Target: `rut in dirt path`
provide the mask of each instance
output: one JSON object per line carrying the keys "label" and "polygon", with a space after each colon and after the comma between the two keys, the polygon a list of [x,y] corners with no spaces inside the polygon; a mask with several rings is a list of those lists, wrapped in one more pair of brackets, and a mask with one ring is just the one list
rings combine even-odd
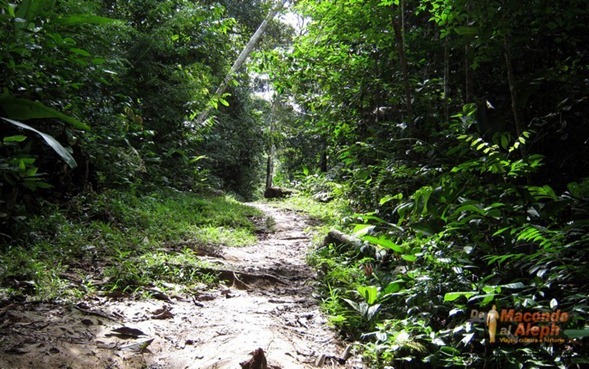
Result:
{"label": "rut in dirt path", "polygon": [[153,294],[150,300],[133,300],[128,297],[94,296],[73,306],[50,304],[14,304],[0,308],[0,368],[56,368],[87,369],[91,368],[198,369],[240,369],[251,357],[250,353],[259,348],[264,349],[268,368],[299,369],[323,367],[328,368],[363,368],[358,357],[341,360],[345,350],[319,310],[317,301],[313,298],[315,273],[305,262],[310,243],[309,236],[305,231],[310,221],[296,212],[276,209],[267,204],[252,204],[274,220],[272,232],[261,230],[260,241],[254,246],[239,248],[225,247],[219,255],[206,257],[227,282],[214,289],[196,292],[191,295],[163,295]]}

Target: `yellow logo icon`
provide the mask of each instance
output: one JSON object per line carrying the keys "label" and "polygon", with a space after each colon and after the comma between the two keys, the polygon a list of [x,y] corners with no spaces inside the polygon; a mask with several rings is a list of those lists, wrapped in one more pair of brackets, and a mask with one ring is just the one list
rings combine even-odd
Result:
{"label": "yellow logo icon", "polygon": [[495,343],[496,332],[497,328],[497,323],[499,318],[499,314],[496,309],[496,305],[493,305],[491,310],[487,313],[486,318],[486,325],[488,326],[488,330],[490,338],[490,343]]}

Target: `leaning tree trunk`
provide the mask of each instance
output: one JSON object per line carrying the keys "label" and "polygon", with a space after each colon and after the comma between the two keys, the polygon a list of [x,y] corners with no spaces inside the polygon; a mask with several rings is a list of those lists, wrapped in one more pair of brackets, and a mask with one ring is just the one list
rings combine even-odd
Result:
{"label": "leaning tree trunk", "polygon": [[[269,23],[284,6],[285,0],[282,0],[272,8],[264,20],[260,25],[238,57],[222,82],[217,89],[212,99],[220,98],[226,90],[228,86],[235,74],[241,67],[267,28]],[[196,120],[196,126],[201,125],[207,118],[212,108],[209,106],[200,114]]]}

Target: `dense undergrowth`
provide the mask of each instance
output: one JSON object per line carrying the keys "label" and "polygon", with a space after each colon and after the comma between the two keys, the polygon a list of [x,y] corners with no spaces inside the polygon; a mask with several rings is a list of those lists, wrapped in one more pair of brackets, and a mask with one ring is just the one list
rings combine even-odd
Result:
{"label": "dense undergrowth", "polygon": [[186,289],[205,287],[215,281],[215,276],[202,272],[203,262],[199,255],[218,253],[220,245],[241,246],[256,243],[254,218],[260,216],[260,212],[229,197],[205,197],[169,189],[142,195],[114,190],[98,194],[78,195],[63,208],[47,204],[39,214],[21,218],[18,232],[22,237],[3,244],[0,254],[0,298],[36,300],[68,300],[99,292],[147,293],[148,288],[171,289],[177,288]]}
{"label": "dense undergrowth", "polygon": [[[371,169],[391,177],[381,181],[378,188],[369,188],[364,181],[348,181],[345,188],[324,176],[309,177],[300,188],[309,193],[323,193],[332,187],[331,196],[341,199],[346,196],[357,212],[341,217],[333,224],[362,240],[362,246],[332,244],[320,246],[311,257],[312,264],[318,269],[323,293],[322,305],[334,325],[363,352],[371,368],[481,367],[506,368],[579,367],[589,362],[587,308],[588,259],[589,181],[569,182],[567,190],[557,193],[549,186],[529,186],[524,179],[534,174],[542,164],[541,156],[529,156],[523,160],[512,154],[527,138],[489,142],[477,136],[455,133],[456,144],[449,149],[465,161],[433,168],[405,165],[390,173],[379,166]],[[524,338],[538,338],[538,334],[519,332],[520,343],[500,344],[489,342],[484,316],[473,316],[473,311],[488,312],[494,304],[499,309],[532,312],[566,312],[570,317],[559,325],[559,343],[524,343]],[[509,332],[501,332],[502,337],[517,340],[516,322]],[[374,203],[372,211],[366,211],[366,204]]]}

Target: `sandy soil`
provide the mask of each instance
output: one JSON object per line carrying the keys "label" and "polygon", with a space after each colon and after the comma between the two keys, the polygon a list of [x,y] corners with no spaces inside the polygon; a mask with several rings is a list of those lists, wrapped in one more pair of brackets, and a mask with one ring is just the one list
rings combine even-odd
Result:
{"label": "sandy soil", "polygon": [[223,276],[228,282],[213,290],[178,296],[155,293],[151,299],[138,300],[127,297],[104,296],[92,298],[74,305],[38,304],[11,304],[0,308],[0,369],[17,368],[140,368],[241,369],[240,363],[248,362],[253,351],[259,348],[264,350],[269,368],[291,369],[324,367],[363,368],[359,357],[346,355],[346,345],[338,341],[334,332],[328,326],[313,297],[314,271],[304,263],[310,242],[305,230],[308,220],[294,212],[275,209],[265,204],[254,204],[275,220],[275,232],[262,234],[257,245],[243,248],[224,248],[220,257],[208,257],[218,268],[225,270]]}

